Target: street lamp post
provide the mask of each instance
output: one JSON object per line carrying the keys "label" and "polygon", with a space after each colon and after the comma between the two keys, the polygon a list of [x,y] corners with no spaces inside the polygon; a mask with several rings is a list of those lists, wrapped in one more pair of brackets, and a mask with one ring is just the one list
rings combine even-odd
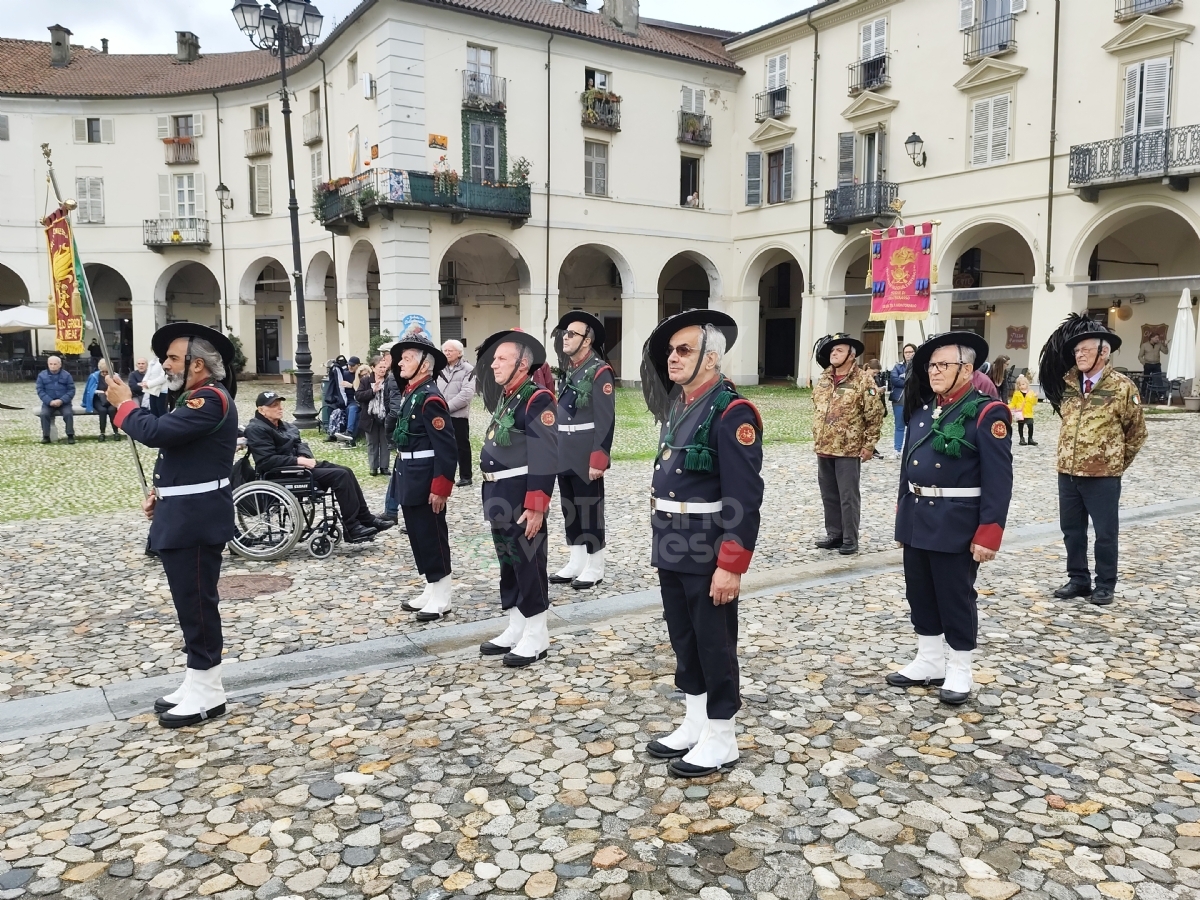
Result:
{"label": "street lamp post", "polygon": [[297,391],[293,414],[299,429],[318,428],[318,415],[314,404],[312,358],[308,340],[299,229],[299,208],[296,193],[294,168],[290,101],[287,84],[287,57],[308,54],[320,36],[323,18],[315,6],[307,0],[272,0],[278,11],[269,5],[261,6],[254,0],[238,0],[232,10],[235,21],[256,47],[267,50],[279,57],[282,85],[281,91],[289,191],[289,210],[293,257],[293,277],[297,327],[295,358]]}

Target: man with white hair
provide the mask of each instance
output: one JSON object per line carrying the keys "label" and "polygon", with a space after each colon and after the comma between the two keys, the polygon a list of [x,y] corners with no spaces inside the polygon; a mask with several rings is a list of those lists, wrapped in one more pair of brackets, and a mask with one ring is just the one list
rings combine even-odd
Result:
{"label": "man with white hair", "polygon": [[47,361],[47,368],[38,374],[35,387],[42,406],[39,415],[42,426],[42,444],[50,444],[50,429],[53,418],[57,415],[61,415],[64,422],[68,444],[74,444],[75,440],[72,402],[75,394],[75,386],[70,374],[63,370],[61,359],[56,356],[48,356]]}
{"label": "man with white hair", "polygon": [[469,428],[470,406],[476,391],[476,381],[473,366],[463,358],[464,348],[460,341],[451,339],[444,342],[442,350],[447,362],[438,379],[438,386],[448,406],[456,440],[458,477],[456,486],[465,487],[472,484],[472,453]]}

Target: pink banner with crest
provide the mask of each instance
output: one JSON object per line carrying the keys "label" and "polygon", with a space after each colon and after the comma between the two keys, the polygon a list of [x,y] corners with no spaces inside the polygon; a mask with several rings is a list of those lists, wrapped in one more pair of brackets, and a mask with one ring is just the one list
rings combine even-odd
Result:
{"label": "pink banner with crest", "polygon": [[871,320],[900,319],[923,319],[929,314],[931,283],[933,276],[933,223],[927,222],[917,226],[910,225],[871,232]]}

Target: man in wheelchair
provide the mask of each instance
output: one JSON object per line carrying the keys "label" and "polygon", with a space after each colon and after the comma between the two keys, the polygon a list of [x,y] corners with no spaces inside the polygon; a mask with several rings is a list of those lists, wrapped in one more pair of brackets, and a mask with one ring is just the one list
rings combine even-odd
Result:
{"label": "man in wheelchair", "polygon": [[310,469],[315,485],[332,490],[341,512],[346,543],[357,543],[372,540],[376,533],[392,525],[371,514],[354,473],[349,468],[327,461],[315,461],[311,448],[302,440],[298,427],[293,423],[283,423],[283,397],[271,390],[259,394],[256,400],[257,413],[245,428],[244,435],[259,477],[270,478],[272,474],[291,466]]}

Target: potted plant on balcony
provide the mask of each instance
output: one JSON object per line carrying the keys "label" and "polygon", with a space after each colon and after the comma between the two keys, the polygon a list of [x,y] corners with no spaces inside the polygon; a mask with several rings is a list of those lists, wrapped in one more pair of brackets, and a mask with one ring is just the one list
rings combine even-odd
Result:
{"label": "potted plant on balcony", "polygon": [[442,155],[433,168],[433,182],[435,193],[455,197],[458,193],[460,177],[456,170],[449,167],[446,156]]}
{"label": "potted plant on balcony", "polygon": [[532,163],[526,158],[522,156],[511,161],[509,169],[509,174],[508,185],[514,187],[523,187],[529,185],[529,177],[532,167]]}
{"label": "potted plant on balcony", "polygon": [[684,139],[690,142],[694,141],[701,135],[702,129],[702,124],[699,118],[694,114],[688,113],[684,115],[683,122]]}

